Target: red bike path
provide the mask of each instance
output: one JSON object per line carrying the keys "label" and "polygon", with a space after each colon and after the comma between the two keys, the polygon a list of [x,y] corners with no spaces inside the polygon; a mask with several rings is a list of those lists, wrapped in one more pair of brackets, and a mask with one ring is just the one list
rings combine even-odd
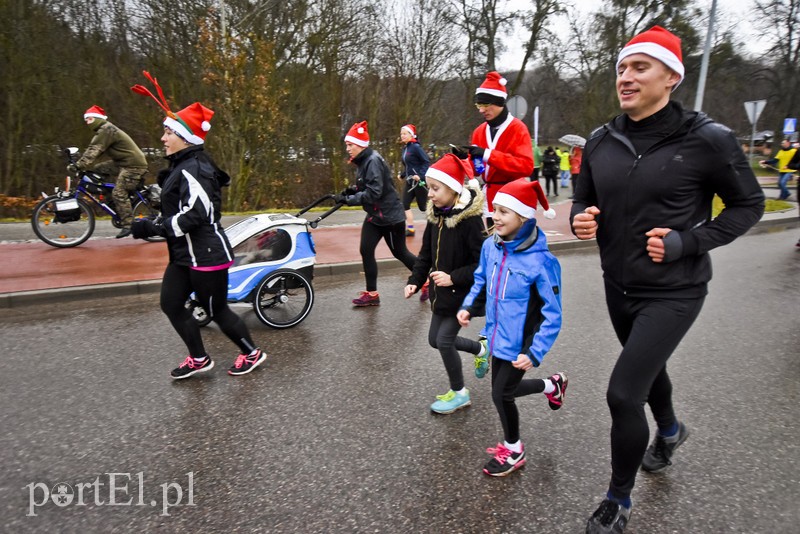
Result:
{"label": "red bike path", "polygon": [[[151,243],[129,238],[121,239],[92,239],[75,248],[54,248],[42,242],[0,244],[0,253],[3,259],[3,275],[0,279],[0,295],[29,291],[160,280],[168,260],[165,243]],[[362,264],[359,252],[360,225],[321,226],[311,231],[316,246],[317,276],[326,274],[325,268],[336,266],[349,266],[348,272],[357,272]],[[554,206],[558,215],[552,220],[541,218],[540,225],[548,235],[549,243],[577,241],[570,232],[568,220],[571,201]],[[416,236],[407,238],[407,246],[415,254],[421,245],[425,225],[418,222]],[[382,241],[375,253],[379,260],[393,258],[387,246]]]}

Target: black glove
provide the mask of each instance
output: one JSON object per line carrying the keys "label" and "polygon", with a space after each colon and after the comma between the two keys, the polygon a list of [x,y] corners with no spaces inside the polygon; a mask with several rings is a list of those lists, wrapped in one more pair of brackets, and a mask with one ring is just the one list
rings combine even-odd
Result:
{"label": "black glove", "polygon": [[337,194],[333,197],[336,204],[347,204],[347,200],[346,200],[348,195],[343,194],[339,193],[341,194]]}
{"label": "black glove", "polygon": [[460,159],[466,159],[469,157],[469,153],[456,147],[451,145],[451,152],[455,155]]}
{"label": "black glove", "polygon": [[477,145],[473,145],[469,147],[469,155],[473,158],[483,158],[485,153],[486,148],[475,146]]}
{"label": "black glove", "polygon": [[160,218],[155,220],[147,218],[140,218],[133,221],[131,228],[133,238],[138,239],[144,239],[155,236],[166,237],[166,230],[164,227]]}
{"label": "black glove", "polygon": [[68,172],[76,172],[79,170],[77,166],[73,163],[71,163],[67,165],[67,168]]}
{"label": "black glove", "polygon": [[352,186],[348,186],[340,193],[341,195],[346,196],[354,195],[356,193],[356,189]]}

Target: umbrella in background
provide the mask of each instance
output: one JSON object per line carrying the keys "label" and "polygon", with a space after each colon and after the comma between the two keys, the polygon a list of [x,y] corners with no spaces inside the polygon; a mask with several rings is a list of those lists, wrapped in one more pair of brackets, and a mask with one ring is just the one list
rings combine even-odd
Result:
{"label": "umbrella in background", "polygon": [[578,135],[574,134],[568,134],[559,138],[558,140],[563,143],[567,145],[573,146],[577,146],[583,148],[586,143],[586,139]]}

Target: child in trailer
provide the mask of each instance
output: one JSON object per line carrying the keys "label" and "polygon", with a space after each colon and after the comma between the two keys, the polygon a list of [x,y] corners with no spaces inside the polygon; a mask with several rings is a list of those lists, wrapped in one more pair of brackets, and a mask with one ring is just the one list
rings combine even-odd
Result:
{"label": "child in trailer", "polygon": [[423,243],[404,292],[406,298],[412,297],[430,278],[429,291],[432,315],[428,338],[430,345],[439,350],[450,382],[450,390],[443,395],[439,395],[430,408],[435,413],[448,414],[471,404],[469,392],[465,387],[459,350],[475,355],[475,375],[482,379],[488,369],[486,344],[458,336],[460,328],[456,315],[463,300],[473,283],[473,273],[478,263],[484,236],[482,216],[483,194],[478,190],[464,185],[473,174],[469,163],[451,154],[447,154],[428,168],[425,177],[428,187],[427,223],[423,237]]}
{"label": "child in trailer", "polygon": [[485,290],[486,323],[482,333],[487,339],[492,371],[492,397],[501,421],[505,441],[486,451],[494,457],[482,468],[484,473],[491,476],[504,476],[523,466],[526,460],[524,446],[520,439],[519,416],[514,398],[537,393],[544,393],[552,410],[562,407],[568,382],[564,373],[557,373],[546,379],[522,379],[528,369],[538,367],[558,336],[562,321],[560,267],[557,260],[549,251],[544,233],[536,226],[535,214],[538,201],[545,210],[545,218],[555,218],[555,212],[551,209],[539,182],[520,179],[503,186],[494,198],[493,207],[494,236],[483,243],[479,265],[474,274],[474,283],[456,317],[462,327],[467,326],[475,312],[477,298]]}

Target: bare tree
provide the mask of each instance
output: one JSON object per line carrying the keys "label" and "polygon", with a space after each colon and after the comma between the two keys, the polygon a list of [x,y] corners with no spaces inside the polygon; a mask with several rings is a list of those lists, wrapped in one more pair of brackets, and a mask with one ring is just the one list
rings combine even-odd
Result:
{"label": "bare tree", "polygon": [[758,27],[764,34],[769,36],[772,43],[763,58],[767,66],[757,74],[762,77],[771,85],[770,102],[774,102],[778,117],[797,117],[800,112],[800,97],[798,93],[800,89],[800,0],[773,0],[769,1],[756,1],[753,10],[756,17]]}
{"label": "bare tree", "polygon": [[528,38],[525,44],[523,58],[513,83],[509,89],[509,93],[516,93],[524,78],[530,60],[539,49],[540,42],[547,37],[552,37],[552,33],[547,30],[552,17],[565,11],[558,0],[530,0],[532,9],[520,11],[517,15],[528,32]]}

